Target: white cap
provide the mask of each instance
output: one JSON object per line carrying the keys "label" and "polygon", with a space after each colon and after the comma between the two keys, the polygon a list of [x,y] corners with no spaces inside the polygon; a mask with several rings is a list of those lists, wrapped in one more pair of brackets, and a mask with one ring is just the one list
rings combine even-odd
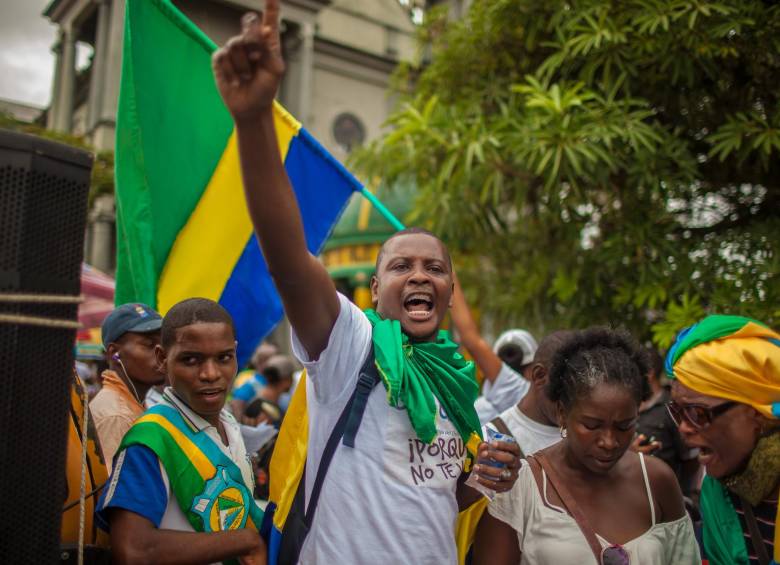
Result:
{"label": "white cap", "polygon": [[496,341],[493,348],[496,355],[504,347],[508,345],[512,345],[519,348],[523,353],[521,365],[526,365],[532,362],[538,348],[538,344],[532,335],[524,329],[511,329],[502,333]]}

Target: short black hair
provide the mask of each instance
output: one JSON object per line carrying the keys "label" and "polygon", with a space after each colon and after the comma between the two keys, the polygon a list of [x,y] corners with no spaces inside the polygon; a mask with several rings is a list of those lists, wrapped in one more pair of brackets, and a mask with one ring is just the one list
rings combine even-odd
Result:
{"label": "short black hair", "polygon": [[628,332],[622,329],[613,329],[605,327],[593,327],[573,332],[553,356],[547,391],[548,397],[554,402],[560,402],[567,413],[573,407],[578,399],[590,393],[597,385],[602,383],[619,385],[629,390],[638,404],[649,396],[649,387],[646,377],[648,370],[648,364],[645,353]]}
{"label": "short black hair", "polygon": [[664,356],[654,347],[649,347],[645,349],[649,365],[648,377],[660,381],[663,377],[665,373],[664,362]]}
{"label": "short black hair", "polygon": [[229,313],[215,301],[204,298],[190,298],[177,303],[170,309],[164,317],[161,329],[161,343],[163,348],[168,349],[176,342],[176,332],[181,328],[198,323],[223,323],[229,326],[235,340],[235,330],[233,320]]}
{"label": "short black hair", "polygon": [[537,363],[542,365],[549,371],[556,352],[565,344],[567,340],[573,336],[574,332],[570,330],[556,330],[544,337],[539,344],[532,363]]}
{"label": "short black hair", "polygon": [[375,272],[379,273],[379,267],[384,256],[385,250],[385,246],[392,240],[400,236],[409,235],[420,234],[429,236],[437,240],[440,244],[444,253],[447,263],[451,273],[453,270],[452,261],[447,247],[441,239],[434,233],[424,228],[418,227],[408,227],[404,229],[396,232],[383,242],[377,255],[375,266]]}

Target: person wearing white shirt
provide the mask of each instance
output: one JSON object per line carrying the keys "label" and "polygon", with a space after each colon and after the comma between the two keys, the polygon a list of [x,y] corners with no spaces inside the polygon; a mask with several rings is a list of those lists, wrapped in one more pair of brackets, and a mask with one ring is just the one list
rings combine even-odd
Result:
{"label": "person wearing white shirt", "polygon": [[521,329],[507,330],[501,334],[492,348],[482,336],[471,314],[459,281],[455,278],[455,287],[452,300],[451,317],[458,335],[459,342],[474,359],[484,378],[482,392],[475,402],[475,408],[482,424],[489,422],[503,412],[513,407],[527,394],[531,387],[529,371],[537,349],[537,342],[529,332]]}
{"label": "person wearing white shirt", "polygon": [[309,252],[296,197],[279,154],[273,105],[285,69],[279,32],[279,1],[267,0],[262,20],[254,13],[244,16],[241,34],[228,41],[212,58],[216,84],[235,125],[246,201],[258,240],[292,328],[295,353],[307,369],[306,394],[308,413],[307,461],[305,482],[307,506],[317,466],[327,441],[358,382],[360,369],[372,351],[382,379],[366,398],[364,417],[352,445],[338,444],[321,490],[315,516],[299,555],[300,563],[392,563],[457,564],[454,530],[460,506],[475,501],[480,495],[465,484],[467,447],[477,443],[477,462],[490,457],[507,464],[501,469],[478,463],[474,468],[480,483],[494,490],[507,491],[515,481],[519,462],[515,445],[478,443],[480,424],[473,406],[477,391],[471,368],[440,328],[450,306],[453,291],[452,264],[446,247],[436,236],[423,230],[404,230],[385,241],[376,261],[376,274],[371,281],[373,311],[363,312],[338,293],[325,267]]}

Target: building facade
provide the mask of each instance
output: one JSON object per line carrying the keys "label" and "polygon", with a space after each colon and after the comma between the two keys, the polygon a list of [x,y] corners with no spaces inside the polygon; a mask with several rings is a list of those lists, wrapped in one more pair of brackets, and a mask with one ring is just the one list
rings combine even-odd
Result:
{"label": "building facade", "polygon": [[32,123],[39,119],[43,111],[43,108],[30,104],[17,101],[0,98],[0,114],[5,114],[18,121],[28,123]]}
{"label": "building facade", "polygon": [[[339,291],[363,309],[371,307],[370,280],[375,271],[375,264],[381,246],[396,230],[386,218],[365,198],[353,198],[343,213],[341,218],[324,247],[321,259]],[[399,185],[389,188],[381,185],[375,193],[389,211],[403,223],[411,209],[414,197],[415,189],[413,185]]]}
{"label": "building facade", "polygon": [[[390,74],[400,60],[413,58],[414,52],[414,26],[407,11],[395,0],[281,0],[283,50],[288,68],[279,93],[280,102],[337,158],[343,160],[353,147],[378,136],[393,104],[387,93]],[[53,48],[56,62],[52,85],[52,101],[47,113],[47,128],[85,136],[97,150],[113,149],[121,69],[125,0],[53,0],[43,14],[58,27],[58,38]],[[241,13],[257,7],[257,0],[172,0],[174,4],[219,45],[239,31]],[[88,260],[101,270],[113,272],[113,197],[103,197],[90,215],[86,247]],[[93,51],[89,65],[79,72],[76,67],[76,47],[78,43],[88,44]]]}

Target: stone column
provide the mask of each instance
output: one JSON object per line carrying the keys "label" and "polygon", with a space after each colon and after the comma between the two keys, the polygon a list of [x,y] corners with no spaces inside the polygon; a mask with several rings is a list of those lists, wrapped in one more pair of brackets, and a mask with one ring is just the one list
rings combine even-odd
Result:
{"label": "stone column", "polygon": [[95,199],[90,215],[90,222],[92,226],[89,262],[97,268],[107,273],[112,271],[113,237],[115,220],[114,197],[110,195],[103,195]]}
{"label": "stone column", "polygon": [[73,110],[73,100],[75,84],[76,33],[72,26],[66,26],[64,30],[62,53],[62,63],[60,71],[61,74],[59,83],[60,85],[56,116],[55,129],[64,132],[69,132],[71,127]]}
{"label": "stone column", "polygon": [[313,69],[314,31],[314,23],[307,21],[300,23],[299,33],[301,41],[299,49],[299,77],[298,84],[296,118],[306,125],[310,120],[311,96]]}
{"label": "stone column", "polygon": [[94,146],[99,149],[114,149],[114,135],[119,96],[124,28],[125,0],[110,0],[110,22],[106,45],[102,90],[102,96],[100,112],[96,120],[96,126],[92,137]]}
{"label": "stone column", "polygon": [[63,39],[61,31],[56,41],[52,48],[52,52],[55,57],[55,62],[54,69],[51,92],[50,103],[47,115],[47,122],[46,127],[51,130],[55,129],[57,122],[57,117],[59,106],[59,98],[61,90],[60,85],[62,75],[61,70],[63,61],[62,52],[62,47]]}
{"label": "stone column", "polygon": [[103,93],[105,81],[108,40],[108,36],[111,23],[111,10],[107,0],[95,0],[98,5],[93,62],[90,79],[89,102],[86,130],[91,133],[100,119],[103,100]]}

